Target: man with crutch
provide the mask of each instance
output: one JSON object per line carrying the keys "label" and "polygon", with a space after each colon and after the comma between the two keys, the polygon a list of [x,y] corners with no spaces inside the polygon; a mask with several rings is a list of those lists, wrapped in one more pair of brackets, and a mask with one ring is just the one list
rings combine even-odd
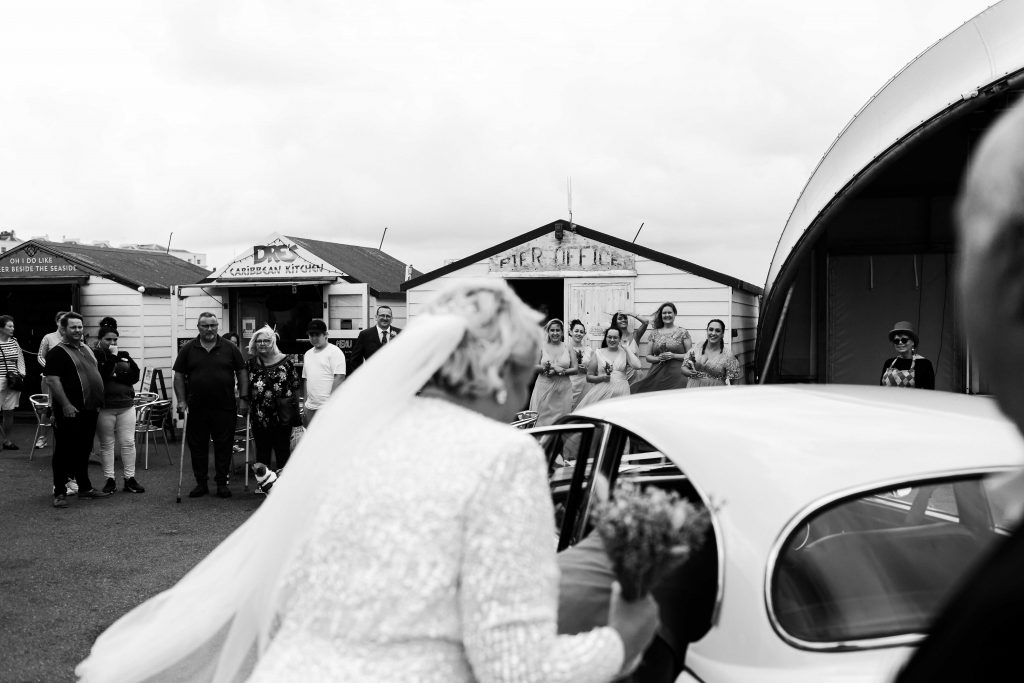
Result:
{"label": "man with crutch", "polygon": [[[208,495],[209,443],[212,437],[214,447],[215,480],[217,497],[226,498],[232,495],[228,485],[234,433],[237,414],[247,414],[249,387],[243,359],[238,347],[220,337],[217,317],[211,312],[200,313],[198,321],[199,336],[183,346],[174,364],[174,389],[180,411],[184,410],[187,427],[184,438],[189,448],[196,485],[188,495],[192,498]],[[239,399],[235,398],[236,381]]]}

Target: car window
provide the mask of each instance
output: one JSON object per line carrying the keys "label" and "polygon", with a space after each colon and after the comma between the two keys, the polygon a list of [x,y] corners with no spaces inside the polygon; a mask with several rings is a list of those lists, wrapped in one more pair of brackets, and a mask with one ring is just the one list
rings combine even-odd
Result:
{"label": "car window", "polygon": [[549,481],[554,509],[554,520],[559,549],[567,547],[581,538],[585,522],[591,488],[594,484],[594,474],[598,459],[600,440],[594,436],[601,432],[593,423],[565,424],[530,431],[544,449],[547,460]]}
{"label": "car window", "polygon": [[1005,529],[1001,526],[1008,518],[1001,502],[989,494],[986,483],[994,474],[921,482],[859,494],[827,505],[805,517],[783,543],[772,571],[770,602],[773,620],[784,636],[810,644],[836,644],[924,633],[956,584]]}

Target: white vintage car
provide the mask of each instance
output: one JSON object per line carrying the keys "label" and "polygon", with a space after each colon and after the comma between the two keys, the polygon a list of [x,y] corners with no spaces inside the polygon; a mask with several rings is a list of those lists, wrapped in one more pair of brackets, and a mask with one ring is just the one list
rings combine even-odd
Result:
{"label": "white vintage car", "polygon": [[586,535],[596,472],[673,489],[710,509],[713,529],[703,549],[656,594],[673,649],[686,663],[677,680],[713,683],[740,681],[891,681],[955,586],[992,544],[1015,524],[1024,495],[1020,489],[1024,442],[991,399],[932,391],[850,386],[790,386],[733,387],[654,393],[595,404],[565,418],[560,424],[531,430],[547,452],[561,551]]}

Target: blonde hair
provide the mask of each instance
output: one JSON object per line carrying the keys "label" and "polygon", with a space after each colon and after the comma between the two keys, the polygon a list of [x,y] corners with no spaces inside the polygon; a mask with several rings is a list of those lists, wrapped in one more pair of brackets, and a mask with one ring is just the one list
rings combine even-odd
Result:
{"label": "blonde hair", "polygon": [[461,342],[428,383],[457,396],[476,397],[492,394],[506,388],[500,373],[509,365],[528,367],[535,363],[541,352],[542,333],[538,325],[542,318],[541,314],[525,305],[502,279],[479,279],[455,282],[439,292],[426,306],[424,313],[455,315],[466,319],[467,329]]}
{"label": "blonde hair", "polygon": [[257,353],[256,348],[256,341],[262,336],[266,336],[270,338],[272,342],[272,347],[275,354],[280,352],[278,346],[278,335],[274,329],[268,325],[264,325],[253,333],[247,348],[250,355],[254,355]]}

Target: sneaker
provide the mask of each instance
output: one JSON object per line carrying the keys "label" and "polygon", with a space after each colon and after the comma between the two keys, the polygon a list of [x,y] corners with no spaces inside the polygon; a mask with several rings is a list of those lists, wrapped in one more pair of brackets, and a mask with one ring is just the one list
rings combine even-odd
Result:
{"label": "sneaker", "polygon": [[2,448],[5,450],[19,450],[18,445],[10,441],[2,443]]}
{"label": "sneaker", "polygon": [[104,486],[102,490],[103,493],[111,494],[117,490],[115,480],[112,478],[107,478]]}
{"label": "sneaker", "polygon": [[94,488],[84,492],[80,491],[78,495],[80,499],[100,499],[109,497],[111,493],[104,491],[99,491]]}
{"label": "sneaker", "polygon": [[67,508],[68,504],[66,498],[66,494],[62,493],[54,494],[53,501],[53,508]]}
{"label": "sneaker", "polygon": [[229,498],[233,496],[230,490],[227,485],[222,484],[218,484],[217,487],[216,495],[221,498]]}
{"label": "sneaker", "polygon": [[136,479],[134,476],[123,480],[123,492],[140,493],[144,493],[145,489]]}
{"label": "sneaker", "polygon": [[76,495],[79,490],[76,480],[72,479],[68,479],[66,486],[66,495]]}
{"label": "sneaker", "polygon": [[40,449],[47,447],[47,443],[45,437],[40,437],[35,444],[35,448]]}
{"label": "sneaker", "polygon": [[193,489],[189,492],[188,496],[191,498],[196,498],[204,496],[209,494],[209,489],[207,485],[203,484],[199,484]]}

